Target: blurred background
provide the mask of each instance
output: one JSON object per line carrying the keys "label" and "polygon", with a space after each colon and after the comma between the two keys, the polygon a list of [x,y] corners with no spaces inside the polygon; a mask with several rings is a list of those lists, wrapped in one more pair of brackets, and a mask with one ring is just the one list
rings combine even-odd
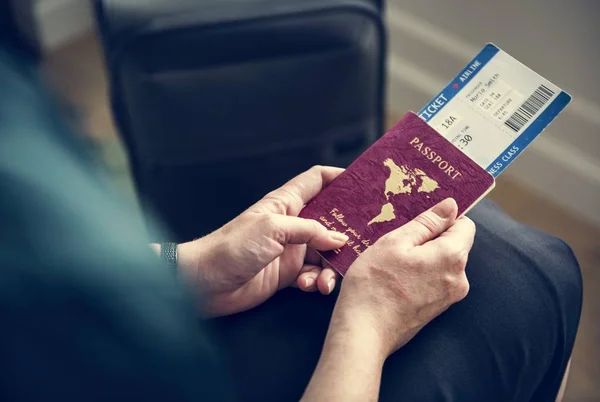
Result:
{"label": "blurred background", "polygon": [[[384,130],[409,110],[418,110],[450,80],[478,51],[486,42],[492,42],[571,94],[574,100],[566,110],[499,179],[497,187],[490,196],[515,218],[566,240],[574,250],[581,264],[584,280],[584,307],[565,400],[580,401],[600,401],[600,211],[600,84],[597,78],[600,59],[597,43],[600,38],[600,3],[595,0],[554,1],[550,0],[505,0],[501,2],[470,0],[441,1],[429,0],[388,0],[382,18],[387,31],[387,41],[371,37],[360,41],[365,47],[382,45],[388,52],[372,55],[386,66],[381,80],[385,90],[385,107],[382,111],[381,126],[368,119],[365,131]],[[37,58],[51,83],[70,103],[100,163],[106,167],[119,190],[134,205],[138,204],[127,151],[136,145],[136,134],[118,135],[109,100],[109,88],[119,88],[118,74],[107,69],[103,52],[103,44],[111,51],[119,39],[106,33],[122,23],[105,14],[104,43],[98,30],[98,20],[91,2],[84,0],[2,0],[0,12],[1,30],[15,34],[31,56]],[[123,68],[120,77],[140,71],[152,74],[164,74],[159,45],[153,58],[142,55]],[[141,3],[151,4],[155,12],[162,7],[160,0],[114,0],[125,5],[118,11],[127,15]],[[204,0],[180,1],[184,11],[206,7],[208,17],[219,2]],[[150,99],[158,93],[145,88],[141,93],[123,90],[123,98],[142,95]],[[239,115],[225,105],[222,121],[237,120]],[[360,142],[341,145],[356,153],[368,144]],[[144,167],[132,173],[139,183],[148,175]],[[332,96],[331,111],[343,115],[336,107],[335,92]],[[365,35],[369,27],[365,23],[360,34]],[[341,38],[328,32],[328,40]],[[326,116],[329,108],[322,105],[321,112]],[[317,35],[307,39],[319,44]],[[193,55],[196,46],[184,50]],[[182,88],[193,88],[199,84],[195,82]],[[366,133],[367,143],[375,138]],[[285,83],[279,87],[284,97]],[[147,54],[152,52],[141,43]],[[359,78],[362,70],[354,70]],[[290,109],[303,108],[301,104]]]}

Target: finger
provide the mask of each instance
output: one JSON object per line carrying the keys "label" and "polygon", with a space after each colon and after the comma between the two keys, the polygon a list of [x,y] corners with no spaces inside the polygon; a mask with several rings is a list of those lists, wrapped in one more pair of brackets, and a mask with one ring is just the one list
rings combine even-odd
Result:
{"label": "finger", "polygon": [[307,248],[306,250],[305,259],[305,263],[313,264],[318,266],[321,262],[321,257],[316,250],[311,248]]}
{"label": "finger", "polygon": [[422,249],[433,255],[434,252],[442,250],[448,254],[467,257],[468,253],[472,247],[476,230],[475,225],[472,220],[465,216],[464,216],[456,220],[454,224],[439,237],[423,245]]}
{"label": "finger", "polygon": [[441,235],[437,240],[441,243],[448,241],[453,241],[457,239],[462,239],[462,244],[471,247],[473,243],[476,232],[476,228],[475,224],[471,219],[466,216],[463,216],[458,219],[455,222],[450,228],[443,233]]}
{"label": "finger", "polygon": [[295,282],[296,286],[303,291],[308,292],[313,292],[317,290],[317,280],[321,271],[321,267],[315,265],[307,264],[303,266],[300,274]]}
{"label": "finger", "polygon": [[449,228],[455,221],[458,208],[456,203],[451,197],[442,201],[429,210],[421,214],[406,224],[389,234],[400,240],[401,246],[409,248],[421,245],[437,237]]}
{"label": "finger", "polygon": [[290,180],[280,188],[275,190],[268,194],[254,206],[259,208],[262,211],[267,210],[273,213],[296,216],[302,208],[332,181],[344,171],[344,169],[335,167],[323,166],[314,166],[314,167]]}
{"label": "finger", "polygon": [[336,271],[335,271],[329,266],[322,269],[317,279],[317,287],[320,292],[324,295],[328,295],[332,293],[334,289],[338,279],[338,275]]}
{"label": "finger", "polygon": [[305,244],[312,248],[325,251],[342,247],[348,240],[348,236],[342,233],[328,230],[322,225],[314,220],[288,216],[273,214],[267,217],[267,227],[261,230],[263,234],[282,245],[291,244]]}
{"label": "finger", "polygon": [[304,261],[304,257],[306,253],[306,245],[301,245],[290,244],[283,246],[284,251],[279,256],[279,281],[278,289],[280,290],[289,286],[295,282],[305,263]]}

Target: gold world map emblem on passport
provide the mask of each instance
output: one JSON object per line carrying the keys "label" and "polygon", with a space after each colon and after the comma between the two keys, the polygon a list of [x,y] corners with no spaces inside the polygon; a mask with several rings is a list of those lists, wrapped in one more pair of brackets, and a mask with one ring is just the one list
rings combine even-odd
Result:
{"label": "gold world map emblem on passport", "polygon": [[439,188],[438,182],[428,177],[426,173],[417,168],[412,168],[406,165],[398,166],[391,158],[387,158],[383,163],[390,170],[390,174],[388,178],[385,182],[385,187],[384,194],[388,202],[383,205],[380,213],[369,222],[368,225],[378,223],[391,221],[396,218],[393,205],[389,200],[391,195],[405,194],[411,196],[416,193],[430,193]]}

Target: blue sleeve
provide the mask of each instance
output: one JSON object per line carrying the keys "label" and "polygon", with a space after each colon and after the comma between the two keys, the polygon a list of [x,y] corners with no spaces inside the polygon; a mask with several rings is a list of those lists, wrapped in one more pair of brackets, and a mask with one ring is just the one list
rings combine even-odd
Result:
{"label": "blue sleeve", "polygon": [[136,214],[123,207],[118,198],[108,191],[101,177],[86,159],[84,150],[60,118],[49,97],[37,82],[35,74],[0,50],[0,308],[2,321],[0,335],[0,400],[49,400],[72,401],[103,400],[157,400],[200,401],[225,399],[223,377],[218,365],[217,354],[199,320],[192,301],[174,275],[160,263],[147,246],[144,229]]}

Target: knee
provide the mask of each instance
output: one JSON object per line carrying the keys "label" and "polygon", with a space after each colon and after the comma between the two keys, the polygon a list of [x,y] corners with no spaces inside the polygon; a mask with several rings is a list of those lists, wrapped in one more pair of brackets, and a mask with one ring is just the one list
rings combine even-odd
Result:
{"label": "knee", "polygon": [[569,295],[575,298],[576,303],[581,305],[583,289],[583,282],[579,263],[571,247],[563,240],[547,234],[541,234],[547,238],[545,251],[538,250],[546,254],[547,266],[547,274],[553,278],[556,284],[565,290]]}
{"label": "knee", "polygon": [[477,236],[473,251],[488,261],[494,258],[499,268],[508,271],[507,275],[516,276],[521,280],[525,281],[537,291],[547,290],[545,294],[559,300],[569,313],[579,315],[581,309],[583,286],[579,264],[571,248],[565,241],[518,222],[508,216],[492,203],[485,202],[480,204],[470,215],[477,225]]}
{"label": "knee", "polygon": [[571,321],[574,327],[577,327],[583,303],[583,284],[580,266],[572,249],[564,240],[535,230],[530,229],[530,240],[523,243],[522,248],[523,252],[530,256],[537,270],[541,271],[539,275],[550,284],[550,288],[559,302],[564,316],[568,316],[567,321]]}

